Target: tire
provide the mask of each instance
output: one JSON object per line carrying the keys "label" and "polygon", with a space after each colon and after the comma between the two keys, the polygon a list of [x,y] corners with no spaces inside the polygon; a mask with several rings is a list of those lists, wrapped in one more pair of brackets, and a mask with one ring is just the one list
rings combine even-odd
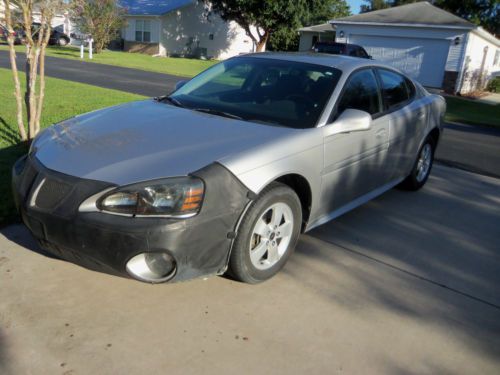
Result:
{"label": "tire", "polygon": [[419,150],[418,155],[411,172],[409,176],[398,186],[405,190],[414,191],[418,190],[424,186],[430,174],[432,167],[434,159],[434,155],[436,143],[432,137],[428,137],[423,144]]}
{"label": "tire", "polygon": [[60,46],[63,47],[67,45],[68,43],[68,41],[64,38],[59,38],[57,43],[59,47]]}
{"label": "tire", "polygon": [[246,283],[255,284],[271,278],[281,270],[293,252],[299,236],[302,220],[302,213],[300,200],[294,191],[284,184],[278,183],[273,183],[265,189],[251,205],[241,223],[233,247],[229,262],[229,273],[233,278]]}

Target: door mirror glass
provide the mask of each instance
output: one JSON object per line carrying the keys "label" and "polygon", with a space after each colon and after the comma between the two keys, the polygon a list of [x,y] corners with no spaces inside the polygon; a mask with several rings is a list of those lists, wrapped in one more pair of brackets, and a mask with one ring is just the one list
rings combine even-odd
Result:
{"label": "door mirror glass", "polygon": [[328,135],[351,132],[364,131],[370,129],[372,120],[371,115],[367,112],[355,109],[346,109],[337,119],[336,121],[331,124],[327,126],[328,130]]}
{"label": "door mirror glass", "polygon": [[175,86],[175,89],[176,91],[186,84],[189,81],[187,80],[180,80],[182,81],[178,81]]}

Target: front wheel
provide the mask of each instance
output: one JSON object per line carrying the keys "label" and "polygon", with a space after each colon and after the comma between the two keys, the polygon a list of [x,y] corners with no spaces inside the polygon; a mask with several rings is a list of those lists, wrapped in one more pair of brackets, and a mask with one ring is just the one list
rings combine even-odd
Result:
{"label": "front wheel", "polygon": [[249,209],[242,221],[231,254],[229,265],[229,273],[238,280],[253,284],[267,280],[280,271],[294,250],[300,231],[302,215],[300,202],[295,192],[287,186],[279,183],[274,183],[263,191]]}
{"label": "front wheel", "polygon": [[68,43],[68,41],[64,38],[59,38],[58,41],[58,45],[62,47],[67,45]]}
{"label": "front wheel", "polygon": [[435,144],[434,140],[429,137],[420,148],[417,159],[412,170],[410,174],[400,185],[403,189],[415,191],[421,188],[426,182],[430,174],[432,167],[434,158]]}

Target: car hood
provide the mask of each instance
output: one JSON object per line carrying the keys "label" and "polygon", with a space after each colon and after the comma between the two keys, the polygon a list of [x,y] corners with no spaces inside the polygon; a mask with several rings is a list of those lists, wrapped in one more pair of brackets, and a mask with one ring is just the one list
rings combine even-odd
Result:
{"label": "car hood", "polygon": [[186,175],[222,158],[237,154],[296,133],[295,129],[253,123],[216,116],[180,108],[152,100],[148,100],[111,107],[71,118],[48,128],[37,137],[32,147],[32,151],[39,161],[48,168],[59,172],[78,177],[109,182],[120,185],[164,177]]}

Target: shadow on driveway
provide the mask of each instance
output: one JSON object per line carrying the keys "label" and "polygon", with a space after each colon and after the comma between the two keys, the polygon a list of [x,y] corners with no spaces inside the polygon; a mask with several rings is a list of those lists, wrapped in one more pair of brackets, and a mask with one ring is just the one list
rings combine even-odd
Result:
{"label": "shadow on driveway", "polygon": [[[465,373],[494,373],[492,369],[500,368],[500,258],[498,253],[500,212],[500,181],[436,165],[427,186],[416,194],[394,190],[355,210],[302,236],[294,256],[279,275],[263,284],[251,286],[219,278],[202,281],[154,286],[90,272],[74,266],[46,261],[14,249],[6,252],[17,271],[4,294],[26,288],[32,289],[24,305],[17,306],[14,298],[5,302],[20,319],[30,311],[46,317],[26,332],[52,344],[50,352],[69,356],[83,368],[111,363],[116,368],[135,365],[134,361],[109,354],[99,357],[93,349],[66,351],[66,339],[54,340],[51,325],[75,321],[86,334],[84,345],[95,345],[93,341],[112,340],[126,343],[120,350],[128,350],[128,356],[143,355],[142,334],[155,349],[166,345],[165,337],[176,337],[169,350],[149,351],[149,366],[172,365],[183,353],[189,357],[191,366],[206,366],[207,360],[222,371],[233,362],[252,360],[247,365],[254,371],[265,366],[271,372],[279,368],[303,372],[308,368],[324,374],[327,368],[348,373],[429,374]],[[24,247],[39,252],[21,225],[3,229],[2,234]],[[251,337],[241,348],[237,345],[242,331]],[[87,363],[85,354],[105,362]],[[207,351],[195,358],[193,349]],[[27,274],[31,275],[25,280],[18,280]],[[102,332],[109,336],[101,340]]]}
{"label": "shadow on driveway", "polygon": [[[375,307],[382,308],[404,316],[441,327],[445,326],[461,336],[465,344],[479,355],[486,355],[498,359],[500,355],[500,242],[500,180],[435,165],[429,184],[418,193],[393,190],[366,205],[314,230],[303,236],[291,266],[284,271],[306,282],[311,290],[321,293],[333,302],[353,311],[362,310],[369,311]],[[369,260],[371,264],[376,264],[378,272],[338,261],[339,253],[346,252],[357,258]],[[335,273],[330,272],[329,266],[334,266],[343,273],[349,274],[349,280],[338,280]],[[330,295],[331,285],[344,283],[340,293]],[[436,373],[444,373],[437,364]]]}

